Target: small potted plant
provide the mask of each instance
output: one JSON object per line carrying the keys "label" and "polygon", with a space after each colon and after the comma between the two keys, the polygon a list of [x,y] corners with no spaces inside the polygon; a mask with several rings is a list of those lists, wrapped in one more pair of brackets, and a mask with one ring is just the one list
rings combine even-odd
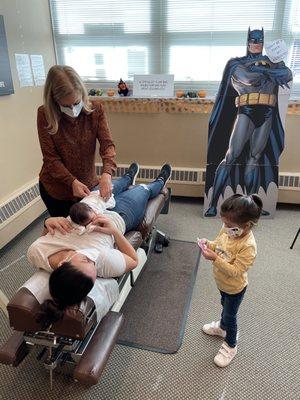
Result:
{"label": "small potted plant", "polygon": [[198,97],[201,98],[205,98],[206,96],[206,90],[205,90],[202,89],[198,91]]}
{"label": "small potted plant", "polygon": [[108,89],[106,93],[107,93],[107,96],[112,97],[115,95],[115,90],[113,89]]}
{"label": "small potted plant", "polygon": [[180,89],[176,91],[176,96],[177,98],[181,98],[185,97],[185,91],[181,89]]}

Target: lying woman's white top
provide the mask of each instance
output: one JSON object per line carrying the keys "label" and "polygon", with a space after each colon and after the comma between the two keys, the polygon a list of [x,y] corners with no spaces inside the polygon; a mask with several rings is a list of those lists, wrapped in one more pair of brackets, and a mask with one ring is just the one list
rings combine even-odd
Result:
{"label": "lying woman's white top", "polygon": [[[95,262],[98,277],[108,278],[120,276],[125,272],[126,264],[123,254],[118,250],[114,248],[114,237],[103,233],[87,230],[79,234],[75,227],[71,232],[64,235],[56,230],[54,236],[48,234],[37,239],[28,249],[27,256],[30,263],[36,267],[52,272],[53,270],[49,264],[48,257],[59,251],[69,249],[82,253]],[[104,209],[103,214],[109,217],[118,230],[123,234],[125,233],[125,223],[121,216],[115,212]],[[94,210],[94,203],[96,200],[94,192],[84,199],[86,203],[88,199],[92,195],[92,201],[88,203]],[[97,209],[98,214],[101,210]]]}

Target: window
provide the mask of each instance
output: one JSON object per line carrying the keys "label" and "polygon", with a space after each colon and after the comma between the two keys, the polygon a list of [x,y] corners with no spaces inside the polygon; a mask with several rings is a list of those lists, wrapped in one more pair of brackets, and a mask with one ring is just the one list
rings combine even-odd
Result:
{"label": "window", "polygon": [[291,44],[290,53],[290,68],[292,69],[294,76],[294,85],[295,89],[294,91],[300,98],[300,0],[293,0],[292,4],[290,8],[290,15],[289,22],[287,30],[291,32],[290,39]]}
{"label": "window", "polygon": [[248,26],[252,29],[264,27],[266,41],[283,38],[288,46],[289,52],[286,63],[293,70],[294,76],[293,96],[300,96],[300,0],[124,0],[50,0],[54,39],[55,43],[58,63],[72,65],[85,81],[99,81],[103,83],[122,79],[131,80],[134,74],[163,73],[174,74],[177,86],[183,88],[203,88],[213,95],[217,90],[225,64],[229,58],[244,55],[246,51],[246,42]]}

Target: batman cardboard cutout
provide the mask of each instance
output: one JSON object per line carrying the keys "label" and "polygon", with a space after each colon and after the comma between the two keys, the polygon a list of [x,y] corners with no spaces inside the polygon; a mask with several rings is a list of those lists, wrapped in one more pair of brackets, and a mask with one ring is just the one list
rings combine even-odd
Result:
{"label": "batman cardboard cutout", "polygon": [[[262,54],[264,37],[264,30],[251,30],[249,27],[247,43],[247,55],[229,60],[224,70],[222,79],[209,122],[208,147],[206,177],[204,215],[208,217],[217,217],[219,204],[228,196],[238,191],[246,194],[259,193],[264,193],[264,215],[270,215],[275,210],[278,182],[278,167],[279,157],[284,147],[284,130],[279,108],[280,97],[279,92],[280,87],[289,90],[292,79],[292,74],[289,68],[285,66],[284,62],[274,63],[266,56]],[[275,190],[276,194],[268,195]]]}

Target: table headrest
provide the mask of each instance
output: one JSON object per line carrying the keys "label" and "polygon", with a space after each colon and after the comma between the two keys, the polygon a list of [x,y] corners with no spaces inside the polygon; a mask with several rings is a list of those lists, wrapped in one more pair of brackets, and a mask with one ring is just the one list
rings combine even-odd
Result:
{"label": "table headrest", "polygon": [[[79,339],[83,339],[86,334],[95,323],[100,321],[107,313],[118,297],[119,293],[118,284],[115,279],[109,279],[97,278],[93,287],[86,298],[78,305],[70,306],[65,309],[63,318],[52,325],[51,331],[61,336]],[[48,287],[50,274],[45,271],[38,271],[22,286],[9,302],[7,308],[11,327],[18,331],[24,331],[28,333],[33,333],[42,329],[41,325],[36,322],[36,318],[40,310],[41,304],[46,300],[51,298]]]}
{"label": "table headrest", "polygon": [[[7,308],[9,316],[10,326],[17,331],[24,331],[28,333],[34,333],[42,329],[41,325],[36,322],[36,317],[40,309],[40,303],[31,291],[25,287],[21,287],[9,302]],[[51,331],[60,336],[68,337],[76,339],[83,339],[94,323],[96,323],[96,314],[94,314],[94,318],[88,320],[88,316],[94,307],[94,303],[92,299],[87,296],[79,305],[67,307],[64,314],[63,318],[52,325]]]}

